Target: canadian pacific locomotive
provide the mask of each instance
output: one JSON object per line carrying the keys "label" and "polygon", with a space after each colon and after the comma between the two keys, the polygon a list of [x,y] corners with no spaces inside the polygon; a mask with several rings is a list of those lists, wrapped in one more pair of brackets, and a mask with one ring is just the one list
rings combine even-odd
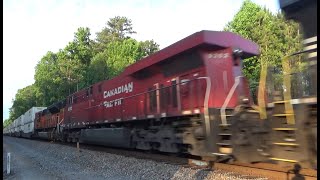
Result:
{"label": "canadian pacific locomotive", "polygon": [[212,153],[221,154],[228,154],[232,153],[230,124],[229,119],[231,111],[238,105],[240,100],[244,99],[248,100],[249,92],[247,82],[241,72],[242,59],[259,55],[258,45],[231,32],[201,31],[185,38],[164,49],[129,66],[117,77],[94,84],[67,97],[65,101],[57,103],[35,114],[34,125],[34,136],[47,139],[98,144],[147,150],[156,150],[164,152],[185,153],[202,156],[207,156]]}

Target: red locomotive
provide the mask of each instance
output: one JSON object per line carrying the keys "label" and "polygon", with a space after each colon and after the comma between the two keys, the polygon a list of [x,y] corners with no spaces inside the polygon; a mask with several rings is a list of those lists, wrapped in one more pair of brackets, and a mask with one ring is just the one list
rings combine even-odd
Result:
{"label": "red locomotive", "polygon": [[[98,144],[147,150],[153,149],[164,152],[182,152],[197,155],[207,155],[208,153],[225,154],[232,153],[231,144],[227,143],[230,138],[227,132],[229,124],[228,119],[230,109],[234,109],[242,98],[248,100],[249,94],[248,86],[241,72],[242,59],[259,55],[258,45],[235,34],[228,32],[202,31],[193,34],[156,53],[129,66],[117,77],[94,84],[86,89],[81,90],[67,97],[66,101],[58,103],[37,114],[35,122],[35,129],[40,137],[68,141]],[[224,134],[219,127],[224,126]],[[225,141],[221,144],[221,135]]]}

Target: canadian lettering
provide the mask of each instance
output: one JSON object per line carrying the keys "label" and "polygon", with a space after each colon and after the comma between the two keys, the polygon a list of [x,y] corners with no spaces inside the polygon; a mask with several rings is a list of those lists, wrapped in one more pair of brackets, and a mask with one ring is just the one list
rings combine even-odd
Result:
{"label": "canadian lettering", "polygon": [[104,91],[104,98],[111,97],[118,94],[124,93],[128,93],[133,91],[133,82],[128,83],[126,84],[113,89],[112,90]]}

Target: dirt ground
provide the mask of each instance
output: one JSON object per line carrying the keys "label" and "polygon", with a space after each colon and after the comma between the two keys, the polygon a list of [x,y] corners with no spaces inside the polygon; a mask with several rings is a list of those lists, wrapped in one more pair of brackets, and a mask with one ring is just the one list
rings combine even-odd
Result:
{"label": "dirt ground", "polygon": [[[8,137],[4,137],[3,140],[3,178],[6,179],[10,180],[17,179],[27,179],[25,180],[31,179],[29,180],[34,179],[34,180],[39,179],[60,179],[49,171],[44,170],[44,169],[35,157],[36,153],[22,145],[18,144],[15,138]],[[7,175],[7,170],[6,172],[7,164],[7,153],[10,152],[11,154],[11,171],[10,175]]]}

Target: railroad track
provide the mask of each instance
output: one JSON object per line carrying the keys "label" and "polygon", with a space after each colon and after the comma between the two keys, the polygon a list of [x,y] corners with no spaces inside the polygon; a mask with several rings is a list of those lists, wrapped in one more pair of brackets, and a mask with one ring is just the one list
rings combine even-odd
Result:
{"label": "railroad track", "polygon": [[235,172],[240,174],[244,174],[252,176],[265,177],[272,180],[290,180],[294,177],[298,177],[298,179],[304,177],[305,180],[316,180],[317,178],[317,171],[312,169],[301,169],[301,170],[298,175],[296,175],[292,172],[288,172],[293,168],[291,167],[281,167],[275,164],[260,163],[252,164],[248,164],[240,163],[236,162],[228,164],[222,163],[214,163],[211,165],[206,161],[201,161],[197,160],[189,159],[189,164],[193,165],[194,166],[201,166],[204,168],[218,169]]}
{"label": "railroad track", "polygon": [[[259,163],[251,164],[247,164],[235,162],[226,164],[227,163],[210,163],[210,161],[202,160],[201,157],[194,156],[188,155],[179,155],[168,153],[163,153],[147,151],[121,148],[116,148],[97,145],[84,144],[80,144],[79,150],[81,153],[81,149],[96,151],[100,151],[108,153],[113,154],[140,159],[152,160],[158,162],[163,162],[168,164],[179,165],[186,167],[197,168],[209,170],[213,170],[217,169],[240,174],[259,177],[263,177],[267,178],[271,180],[290,180],[297,175],[292,172],[287,172],[294,167],[281,167],[275,164]],[[312,169],[302,169],[299,174],[307,180],[317,180],[317,171]],[[53,143],[61,144],[69,146],[77,147],[77,143],[50,142]],[[47,141],[45,140],[38,140],[41,141]]]}
{"label": "railroad track", "polygon": [[[200,160],[200,157],[186,155],[177,157],[175,154],[163,153],[155,153],[143,151],[130,150],[126,149],[116,149],[107,147],[91,145],[81,145],[81,148],[100,151],[104,151],[109,153],[138,158],[141,159],[146,159],[178,165],[181,165],[185,167],[190,167],[206,169],[211,170],[218,169],[222,170],[235,172],[241,174],[269,178],[267,179],[282,180],[291,179],[296,176],[293,172],[286,173],[293,168],[291,167],[280,167],[274,164],[258,163],[254,164],[234,163],[230,164],[220,163],[214,163],[211,168],[207,161]],[[300,174],[307,180],[317,180],[317,171],[310,169],[301,169]]]}

